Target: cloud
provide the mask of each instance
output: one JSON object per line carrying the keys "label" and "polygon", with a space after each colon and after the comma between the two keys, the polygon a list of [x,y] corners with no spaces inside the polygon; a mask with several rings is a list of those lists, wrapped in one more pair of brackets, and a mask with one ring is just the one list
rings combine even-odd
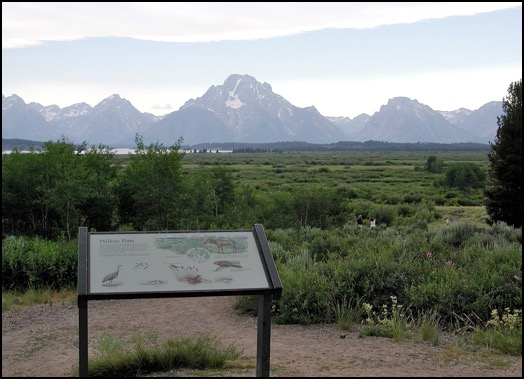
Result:
{"label": "cloud", "polygon": [[152,110],[160,110],[162,111],[169,110],[169,111],[173,109],[173,106],[170,104],[160,105],[156,104],[151,107]]}
{"label": "cloud", "polygon": [[376,3],[348,2],[336,3],[276,2],[250,3],[170,2],[166,3],[152,2],[83,2],[79,3],[65,2],[2,2],[2,48],[19,48],[37,45],[50,41],[67,41],[95,37],[128,37],[144,40],[170,42],[200,42],[226,40],[251,40],[277,37],[330,28],[352,28],[359,29],[454,16],[475,14],[522,6],[519,2],[428,2],[382,2]]}

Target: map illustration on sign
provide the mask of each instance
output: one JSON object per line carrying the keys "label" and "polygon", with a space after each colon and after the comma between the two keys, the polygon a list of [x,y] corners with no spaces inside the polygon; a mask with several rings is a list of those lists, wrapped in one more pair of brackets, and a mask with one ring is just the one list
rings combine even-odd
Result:
{"label": "map illustration on sign", "polygon": [[123,234],[109,233],[90,233],[89,289],[90,293],[170,291],[207,290],[245,288],[268,288],[268,282],[262,261],[252,232],[232,232],[172,233],[149,233],[143,234],[127,233]]}

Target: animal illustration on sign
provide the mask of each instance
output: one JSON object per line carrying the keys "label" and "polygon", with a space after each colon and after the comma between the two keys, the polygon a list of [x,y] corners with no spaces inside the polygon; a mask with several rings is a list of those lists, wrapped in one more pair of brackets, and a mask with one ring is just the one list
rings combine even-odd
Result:
{"label": "animal illustration on sign", "polygon": [[235,262],[234,262],[224,260],[220,261],[217,261],[213,263],[218,266],[216,270],[215,271],[221,270],[221,269],[229,267],[241,268],[243,267]]}
{"label": "animal illustration on sign", "polygon": [[168,282],[161,280],[148,280],[150,281],[140,283],[143,285],[148,285],[156,288],[157,287],[161,285],[165,284]]}
{"label": "animal illustration on sign", "polygon": [[178,266],[174,264],[168,264],[168,265],[175,275],[179,281],[185,281],[189,283],[194,284],[199,283],[203,281],[202,275],[198,274],[198,268],[195,266],[190,267]]}
{"label": "animal illustration on sign", "polygon": [[108,274],[103,278],[102,283],[109,282],[109,283],[107,284],[112,285],[112,281],[117,277],[119,273],[119,268],[121,267],[120,263],[117,267],[117,270]]}
{"label": "animal illustration on sign", "polygon": [[149,266],[149,265],[146,261],[145,263],[143,262],[139,262],[132,268],[135,269],[144,269],[144,270],[148,268]]}
{"label": "animal illustration on sign", "polygon": [[219,251],[223,253],[224,251],[224,246],[231,247],[234,253],[238,252],[237,251],[236,246],[236,242],[232,239],[221,239],[214,237],[208,237],[204,239],[204,244],[212,244],[216,245]]}

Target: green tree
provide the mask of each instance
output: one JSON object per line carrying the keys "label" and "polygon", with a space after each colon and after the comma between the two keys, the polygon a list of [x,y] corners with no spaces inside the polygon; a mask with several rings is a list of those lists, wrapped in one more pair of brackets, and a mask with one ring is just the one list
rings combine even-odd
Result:
{"label": "green tree", "polygon": [[92,228],[107,228],[110,224],[113,211],[110,183],[115,174],[115,170],[112,166],[113,155],[107,147],[101,147],[87,151],[85,142],[77,146],[63,137],[55,142],[51,141],[45,142],[42,150],[31,149],[27,154],[16,150],[2,158],[2,187],[3,233],[32,236],[37,235],[44,238],[54,238],[65,232],[70,241],[76,234],[75,230],[80,226],[88,225]]}
{"label": "green tree", "polygon": [[187,191],[183,192],[184,200],[183,224],[181,228],[189,230],[212,229],[212,224],[215,220],[215,210],[211,195],[212,192],[210,170],[200,167],[198,171],[186,177]]}
{"label": "green tree", "polygon": [[114,229],[113,220],[113,215],[116,209],[116,203],[114,193],[114,188],[117,172],[117,167],[113,164],[114,154],[110,147],[103,145],[97,147],[93,147],[82,154],[80,169],[88,174],[83,185],[89,188],[89,195],[80,208],[84,219],[83,224],[91,229],[102,231],[109,231]]}
{"label": "green tree", "polygon": [[503,114],[497,118],[498,129],[495,140],[488,155],[490,166],[489,172],[490,182],[485,191],[487,212],[490,224],[501,221],[518,228],[522,226],[522,79],[510,84],[507,97],[503,99],[502,106]]}
{"label": "green tree", "polygon": [[482,188],[485,186],[486,174],[479,165],[468,162],[451,163],[447,168],[445,174],[444,184],[448,186],[457,188],[467,193],[476,188]]}
{"label": "green tree", "polygon": [[229,209],[234,203],[234,184],[231,172],[227,170],[227,168],[219,164],[217,164],[211,168],[211,196],[214,207],[216,217],[226,214]]}
{"label": "green tree", "polygon": [[235,187],[235,211],[237,215],[238,223],[237,228],[250,228],[253,224],[258,222],[256,211],[259,204],[255,187],[251,185],[245,183],[241,183]]}
{"label": "green tree", "polygon": [[112,191],[111,187],[112,181],[116,175],[116,170],[112,165],[114,154],[109,147],[101,145],[97,148],[87,149],[86,141],[76,146],[67,139],[63,138],[56,142],[48,142],[44,144],[46,151],[44,155],[46,170],[50,175],[50,180],[45,180],[43,185],[44,203],[58,215],[58,221],[54,227],[53,235],[58,235],[64,231],[70,241],[75,235],[79,226],[88,226],[93,229],[109,230],[111,223],[111,217],[113,212]]}
{"label": "green tree", "polygon": [[442,173],[443,171],[443,160],[434,155],[430,155],[426,161],[425,170],[432,173]]}
{"label": "green tree", "polygon": [[291,189],[281,189],[277,190],[271,191],[267,193],[258,193],[258,203],[256,209],[256,217],[259,223],[261,223],[268,229],[288,228],[293,227],[300,228],[300,220],[296,213],[295,204],[295,196]]}
{"label": "green tree", "polygon": [[32,149],[28,152],[23,152],[15,147],[10,154],[3,154],[2,161],[2,229],[3,235],[9,234],[16,235],[42,236],[49,223],[49,209],[43,201],[42,187],[45,174],[43,162],[43,156],[38,149]]}
{"label": "green tree", "polygon": [[300,220],[301,227],[308,227],[326,228],[330,226],[333,218],[340,212],[340,200],[336,196],[336,191],[323,185],[311,185],[294,191],[294,198],[293,203],[296,217]]}
{"label": "green tree", "polygon": [[146,146],[140,136],[136,135],[135,139],[136,145],[135,154],[131,155],[129,163],[119,176],[116,191],[118,198],[118,212],[121,224],[132,224],[135,230],[162,230],[177,229],[181,221],[182,211],[181,212],[184,188],[183,177],[181,173],[183,153],[179,152],[181,140],[169,147],[157,142]]}
{"label": "green tree", "polygon": [[85,143],[76,150],[74,144],[66,139],[63,139],[55,143],[50,141],[44,144],[46,151],[45,156],[46,160],[46,164],[49,168],[52,176],[52,180],[49,185],[45,185],[44,194],[45,203],[59,215],[59,224],[53,226],[57,229],[55,233],[60,230],[65,231],[70,241],[73,231],[79,227],[81,216],[79,208],[86,200],[91,195],[90,188],[85,186],[88,177],[87,173],[80,168],[81,154],[85,147]]}
{"label": "green tree", "polygon": [[221,164],[216,164],[211,168],[200,166],[198,171],[186,177],[187,189],[184,194],[184,229],[213,229],[217,227],[224,228],[242,228],[254,221],[254,212],[256,205],[255,194],[251,187],[244,185],[237,188],[230,170]]}

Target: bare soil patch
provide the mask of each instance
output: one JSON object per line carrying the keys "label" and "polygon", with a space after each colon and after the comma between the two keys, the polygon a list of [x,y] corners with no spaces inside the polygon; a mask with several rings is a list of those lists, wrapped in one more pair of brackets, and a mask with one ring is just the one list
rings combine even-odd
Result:
{"label": "bare soil patch", "polygon": [[[272,325],[270,362],[271,376],[320,377],[364,376],[417,377],[522,377],[522,357],[493,353],[477,347],[461,346],[456,336],[445,334],[439,346],[433,346],[429,343],[412,340],[397,342],[391,339],[375,337],[358,338],[358,331],[344,332],[336,325]],[[202,332],[213,334],[226,346],[232,345],[242,350],[248,367],[207,373],[183,370],[166,373],[158,373],[151,376],[256,376],[257,334],[257,318],[236,315],[233,309],[234,298],[226,296],[219,297],[119,300],[90,301],[88,305],[89,343],[90,359],[96,354],[96,338],[106,335],[127,340],[140,335],[155,335],[159,341],[165,337],[178,338],[189,337]],[[2,318],[2,377],[68,377],[77,375],[79,354],[78,347],[78,308],[74,305],[39,305],[3,313]]]}

